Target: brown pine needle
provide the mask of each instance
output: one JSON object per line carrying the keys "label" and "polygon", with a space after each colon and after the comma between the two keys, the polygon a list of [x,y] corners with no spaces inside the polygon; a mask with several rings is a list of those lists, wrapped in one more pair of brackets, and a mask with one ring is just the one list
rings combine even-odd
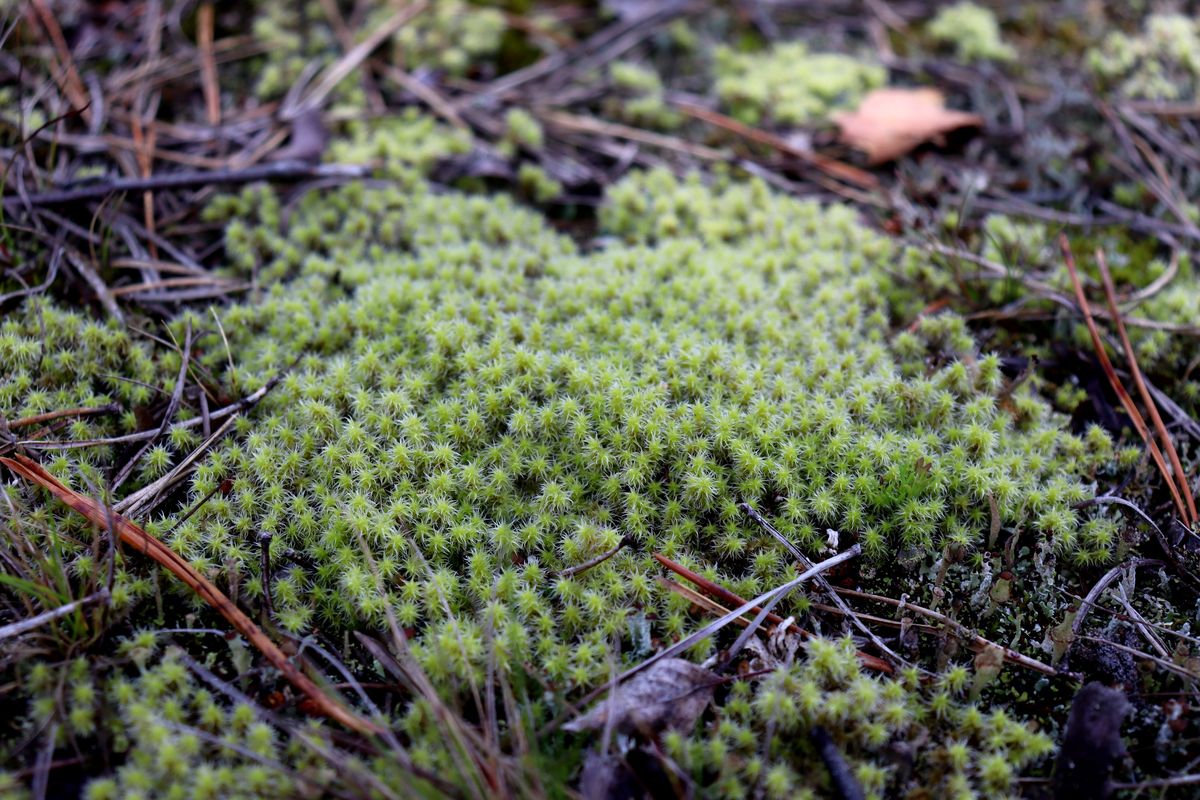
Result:
{"label": "brown pine needle", "polygon": [[317,711],[359,733],[372,734],[382,732],[380,727],[346,708],[325,693],[287,657],[283,651],[223,593],[187,561],[158,539],[133,522],[93,499],[81,495],[63,484],[34,460],[22,455],[9,458],[0,458],[0,462],[18,475],[45,488],[74,510],[84,516],[101,529],[112,529],[125,545],[142,553],[168,570],[195,592],[259,650],[287,679],[294,687],[308,697]]}
{"label": "brown pine needle", "polygon": [[32,0],[32,7],[50,39],[55,51],[55,58],[63,75],[56,78],[74,108],[78,110],[86,122],[91,123],[92,113],[87,92],[81,79],[70,47],[54,14],[44,0]]}
{"label": "brown pine needle", "polygon": [[1174,476],[1187,507],[1189,516],[1184,518],[1189,528],[1194,527],[1197,520],[1197,511],[1192,491],[1172,440],[1167,431],[1156,404],[1150,394],[1137,361],[1135,351],[1128,336],[1122,315],[1117,307],[1115,287],[1103,250],[1097,249],[1096,256],[1102,279],[1109,311],[1117,329],[1134,381],[1144,405],[1148,411],[1162,445],[1170,461]]}
{"label": "brown pine needle", "polygon": [[1166,482],[1180,518],[1184,520],[1189,519],[1186,507],[1179,493],[1177,486],[1168,469],[1164,458],[1148,429],[1140,413],[1119,379],[1105,349],[1080,280],[1068,239],[1065,234],[1060,234],[1059,242],[1072,283],[1077,302],[1086,322],[1099,361],[1108,381],[1126,409],[1137,431],[1150,450],[1152,457]]}
{"label": "brown pine needle", "polygon": [[119,412],[122,408],[117,404],[109,404],[104,406],[73,408],[57,410],[15,420],[8,421],[8,427],[12,429],[31,426],[63,418],[89,416]]}
{"label": "brown pine needle", "polygon": [[696,104],[674,100],[674,105],[688,115],[730,132],[743,138],[771,148],[808,164],[830,176],[863,189],[873,190],[879,186],[879,179],[870,173],[835,159],[794,146],[783,138],[772,133],[746,125],[728,116]]}
{"label": "brown pine needle", "polygon": [[214,32],[214,7],[212,2],[203,2],[197,10],[197,41],[201,64],[202,89],[206,108],[206,118],[209,125],[215,128],[221,124],[220,90],[216,63],[213,50]]}

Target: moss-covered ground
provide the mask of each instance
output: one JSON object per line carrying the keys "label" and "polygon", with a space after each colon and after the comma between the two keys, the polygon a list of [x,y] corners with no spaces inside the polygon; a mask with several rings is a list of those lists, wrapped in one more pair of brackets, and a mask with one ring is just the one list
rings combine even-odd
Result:
{"label": "moss-covered ground", "polygon": [[[1182,796],[1200,783],[1199,529],[1194,504],[1200,425],[1200,288],[1196,278],[1200,24],[1177,8],[1073,3],[682,4],[623,2],[221,3],[0,1],[0,152],[5,164],[0,261],[0,533],[0,796],[25,798],[514,797],[919,798]],[[924,137],[901,159],[875,166],[838,139],[835,120],[883,87],[932,87],[983,124]],[[316,683],[307,690],[222,609],[222,599],[146,558],[115,514],[168,545]],[[1067,726],[1073,698],[1089,682],[1113,687],[1112,713]],[[33,461],[99,510],[91,519],[26,480]],[[346,727],[321,712],[330,698],[359,722]],[[755,597],[774,614],[729,613]],[[801,582],[802,573],[840,553],[837,566]]]}

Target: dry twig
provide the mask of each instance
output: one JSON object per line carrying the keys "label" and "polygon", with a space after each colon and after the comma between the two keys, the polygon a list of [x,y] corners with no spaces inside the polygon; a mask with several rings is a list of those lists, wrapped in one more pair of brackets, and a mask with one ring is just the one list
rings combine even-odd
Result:
{"label": "dry twig", "polygon": [[307,696],[322,714],[361,734],[377,734],[383,729],[343,706],[321,690],[316,683],[297,667],[277,645],[218,588],[177,553],[135,523],[95,500],[81,495],[63,484],[34,460],[19,454],[9,458],[0,458],[0,462],[21,477],[44,488],[100,528],[111,528],[125,545],[142,553],[169,571],[196,593],[211,607],[219,613],[269,660],[295,688]]}
{"label": "dry twig", "polygon": [[848,589],[836,588],[839,594],[873,601],[912,611],[917,614],[940,622],[968,640],[973,650],[978,651],[988,648],[997,648],[1003,653],[1005,660],[1023,667],[1051,676],[1058,676],[1064,674],[1045,663],[987,639],[942,613],[909,602],[874,594]]}

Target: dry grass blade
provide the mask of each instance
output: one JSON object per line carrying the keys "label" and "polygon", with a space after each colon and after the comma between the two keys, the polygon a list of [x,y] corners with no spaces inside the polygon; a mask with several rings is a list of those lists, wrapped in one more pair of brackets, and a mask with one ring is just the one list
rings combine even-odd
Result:
{"label": "dry grass blade", "polygon": [[114,297],[133,295],[158,289],[197,287],[210,287],[228,292],[244,289],[247,285],[230,280],[213,276],[206,277],[191,277],[169,278],[126,285],[110,290],[110,294]]}
{"label": "dry grass blade", "polygon": [[103,588],[101,590],[85,597],[71,602],[33,617],[16,622],[0,627],[0,641],[16,636],[68,615],[88,605],[99,602],[106,602],[110,599],[107,589]]}
{"label": "dry grass blade", "polygon": [[87,518],[98,527],[115,531],[120,541],[150,558],[168,570],[195,592],[259,650],[287,679],[294,687],[308,697],[320,713],[360,733],[373,734],[381,732],[382,728],[342,706],[324,692],[292,662],[280,648],[222,592],[183,558],[135,523],[94,500],[83,496],[67,487],[35,461],[23,455],[16,455],[10,458],[0,458],[0,462],[20,476],[46,489],[74,510]]}
{"label": "dry grass blade", "polygon": [[[652,557],[669,570],[691,582],[710,595],[728,604],[736,606],[744,605],[746,601],[738,595],[713,582],[660,554],[655,553]],[[861,663],[869,669],[891,675],[895,671],[889,663],[875,656],[859,651],[857,655]],[[783,623],[785,620],[775,613],[768,613],[766,620],[776,625]],[[805,639],[814,636],[810,631],[794,626]],[[749,610],[760,614],[761,609],[757,605]],[[728,613],[727,609],[719,607],[723,613]]]}
{"label": "dry grass blade", "polygon": [[281,112],[284,118],[290,118],[301,112],[317,108],[337,85],[349,75],[377,48],[427,7],[427,3],[422,1],[407,5],[399,10],[377,28],[364,40],[325,70],[315,88],[299,103],[297,108]]}
{"label": "dry grass blade", "polygon": [[[730,609],[724,606],[695,590],[662,576],[657,576],[657,583],[668,591],[675,593],[685,598],[695,606],[714,616],[719,617],[729,613]],[[735,622],[741,627],[746,628],[750,623],[744,617]],[[800,629],[793,624],[789,628],[790,632],[799,633]]]}
{"label": "dry grass blade", "polygon": [[1169,460],[1180,491],[1187,506],[1188,516],[1184,518],[1189,527],[1194,527],[1197,520],[1197,511],[1192,491],[1172,440],[1165,426],[1156,404],[1151,396],[1137,361],[1135,352],[1125,327],[1122,316],[1117,306],[1115,287],[1103,251],[1099,249],[1095,253],[1101,274],[1107,303],[1125,353],[1133,379]]}
{"label": "dry grass blade", "polygon": [[1077,635],[1082,631],[1084,623],[1090,611],[1096,606],[1101,595],[1112,583],[1121,578],[1130,570],[1141,568],[1151,568],[1163,566],[1163,562],[1153,559],[1139,558],[1113,568],[1103,575],[1092,587],[1080,605],[1079,611],[1072,624],[1072,632]]}
{"label": "dry grass blade", "polygon": [[30,426],[52,421],[57,419],[89,416],[103,414],[116,413],[122,410],[118,404],[109,404],[104,406],[61,409],[15,420],[8,421],[7,426],[11,429]]}
{"label": "dry grass blade", "polygon": [[[814,581],[825,591],[827,595],[861,633],[867,637],[879,652],[892,659],[892,663],[906,667],[911,666],[908,661],[895,652],[861,621],[847,603],[838,596],[829,582],[823,575],[816,575]],[[812,567],[812,561],[808,558],[764,517],[748,503],[742,502],[740,507],[755,523],[788,550],[795,559],[805,568]]]}
{"label": "dry grass blade", "polygon": [[779,586],[764,593],[757,598],[747,601],[723,617],[688,636],[638,665],[628,670],[619,677],[617,681],[622,681],[631,677],[661,660],[675,656],[707,638],[745,614],[757,609],[761,613],[762,606],[778,596],[786,594],[796,587],[818,574],[856,557],[861,553],[861,546],[856,544],[847,550],[810,567],[795,578]]}
{"label": "dry grass blade", "polygon": [[239,416],[235,414],[227,418],[218,430],[210,435],[185,458],[165,475],[114,505],[114,509],[119,513],[131,516],[139,514],[144,506],[151,510],[157,498],[189,471],[194,463],[217,441],[223,436]]}
{"label": "dry grass blade", "polygon": [[1180,518],[1189,519],[1187,510],[1162,454],[1150,433],[1139,411],[1118,377],[1106,351],[1081,283],[1068,239],[1065,234],[1060,234],[1059,242],[1072,283],[1078,305],[1083,315],[1092,339],[1094,349],[1107,379],[1128,413],[1139,434],[1150,450],[1152,457],[1166,482]]}

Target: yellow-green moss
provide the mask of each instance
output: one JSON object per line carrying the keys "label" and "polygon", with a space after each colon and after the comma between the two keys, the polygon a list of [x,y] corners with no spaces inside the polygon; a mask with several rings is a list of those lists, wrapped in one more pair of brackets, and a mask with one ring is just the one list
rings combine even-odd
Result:
{"label": "yellow-green moss", "polygon": [[[932,797],[965,798],[1002,796],[1016,788],[1015,779],[1022,769],[1043,759],[1054,750],[1049,737],[1015,721],[1003,711],[986,712],[964,701],[961,681],[943,680],[924,688],[913,671],[887,680],[863,673],[856,659],[854,643],[848,638],[834,641],[815,639],[806,644],[804,661],[779,669],[758,683],[738,682],[731,687],[720,721],[699,735],[667,737],[666,749],[713,797],[735,797],[760,784],[770,797],[831,796],[827,771],[814,761],[807,738],[815,725],[823,726],[831,735],[869,798],[901,797],[918,790]],[[909,752],[913,758],[907,769],[897,769],[892,756],[897,752]]]}
{"label": "yellow-green moss", "polygon": [[883,86],[887,79],[887,70],[876,64],[839,53],[813,53],[803,42],[788,42],[775,45],[765,53],[745,54],[722,46],[716,50],[716,92],[734,117],[752,125],[767,121],[783,125],[798,125],[823,121],[832,111],[854,108],[868,90]]}
{"label": "yellow-green moss", "polygon": [[941,9],[928,25],[927,32],[936,41],[952,48],[959,59],[966,61],[992,60],[997,61],[1013,61],[1016,56],[1016,49],[1003,41],[999,25],[993,12],[989,9],[971,2],[961,2]]}
{"label": "yellow-green moss", "polygon": [[1192,16],[1164,13],[1147,15],[1142,32],[1135,34],[1114,31],[1106,35],[1099,45],[1088,52],[1087,61],[1097,77],[1104,85],[1113,87],[1124,97],[1151,100],[1184,101],[1197,96],[1197,88],[1200,81],[1200,21]]}
{"label": "yellow-green moss", "polygon": [[613,62],[609,69],[609,77],[615,90],[614,96],[606,99],[605,106],[608,113],[630,124],[665,130],[677,128],[682,123],[682,116],[666,103],[664,87],[658,73],[648,67],[630,62]]}

